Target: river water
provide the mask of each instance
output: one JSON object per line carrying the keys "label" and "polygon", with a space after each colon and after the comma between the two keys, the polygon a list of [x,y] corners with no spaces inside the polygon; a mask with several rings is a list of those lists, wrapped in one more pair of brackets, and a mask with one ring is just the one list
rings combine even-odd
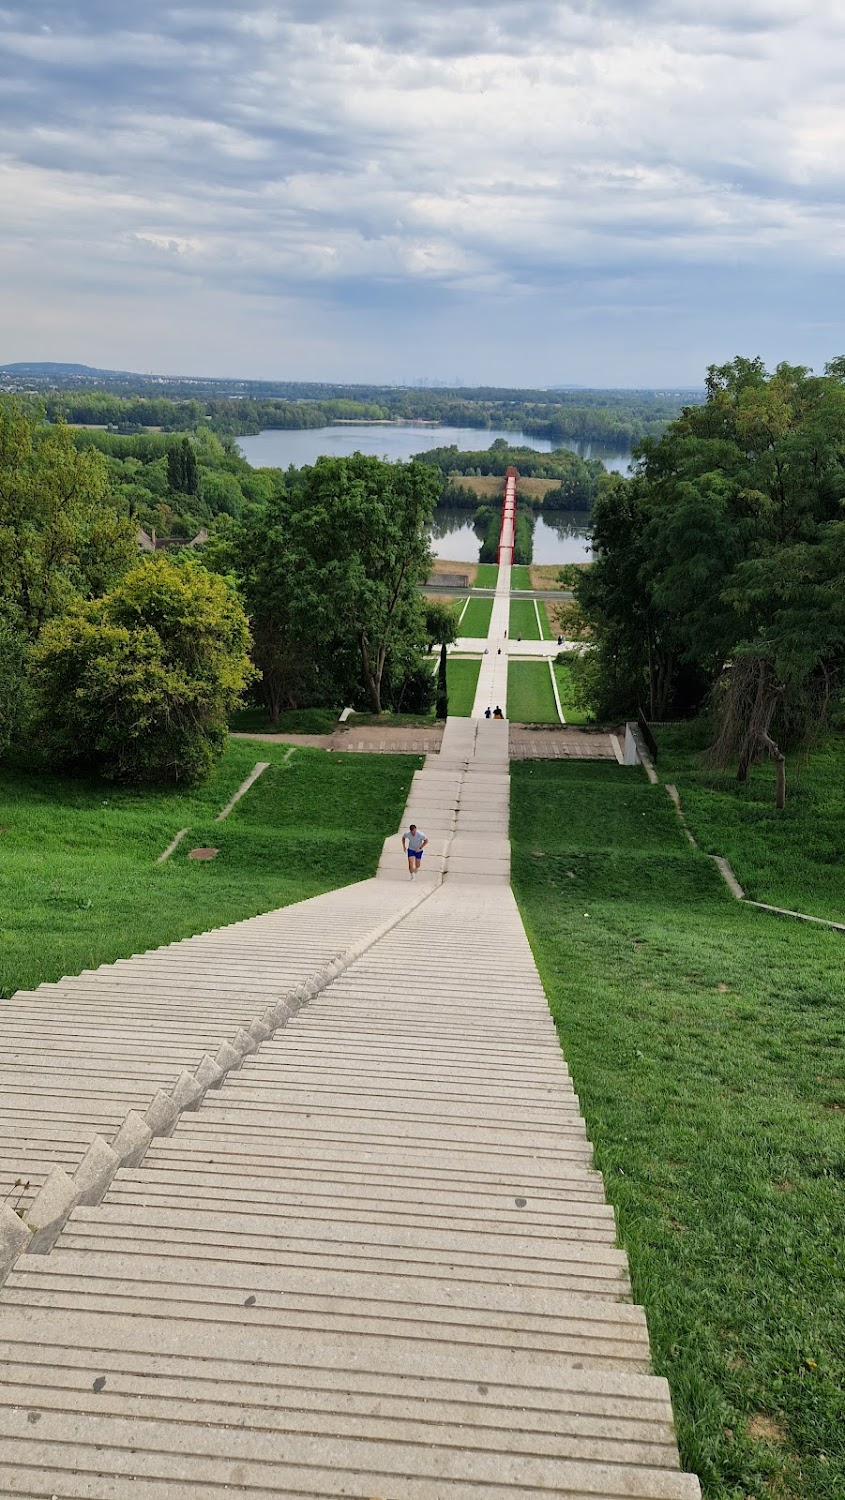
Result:
{"label": "river water", "polygon": [[[519,431],[512,431],[415,424],[345,423],[318,428],[296,430],[276,429],[238,438],[238,444],[246,460],[255,467],[299,467],[314,463],[320,455],[343,456],[356,451],[393,460],[404,460],[432,448],[454,445],[461,451],[483,451],[499,437],[514,446],[525,446],[546,454],[554,449],[549,440],[527,436]],[[599,457],[609,469],[625,473],[631,460],[631,452],[602,448],[598,445],[567,442],[556,445],[580,453],[584,458]]]}
{"label": "river water", "polygon": [[[300,467],[314,463],[319,456],[344,456],[356,451],[393,460],[405,460],[430,448],[454,445],[461,451],[482,451],[500,437],[513,446],[526,446],[545,453],[553,451],[553,444],[545,439],[529,437],[519,431],[405,424],[344,423],[313,429],[294,430],[276,429],[237,439],[245,459],[254,467]],[[540,565],[590,560],[589,516],[579,512],[547,512],[535,523],[533,561]],[[432,550],[436,556],[457,561],[477,561],[481,539],[472,525],[470,512],[440,508],[432,525]],[[600,458],[608,469],[625,473],[632,458],[630,451],[604,449],[597,445],[570,442],[557,444],[588,457]]]}
{"label": "river water", "polygon": [[[546,511],[536,522],[534,534],[533,563],[540,564],[577,563],[591,560],[591,549],[588,512]],[[431,547],[435,557],[462,562],[477,562],[483,533],[473,528],[470,511],[442,507],[436,511],[431,530]]]}

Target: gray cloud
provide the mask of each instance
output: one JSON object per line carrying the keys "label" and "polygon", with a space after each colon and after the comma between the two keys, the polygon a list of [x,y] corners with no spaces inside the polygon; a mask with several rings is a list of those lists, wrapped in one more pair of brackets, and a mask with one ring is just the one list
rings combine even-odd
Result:
{"label": "gray cloud", "polygon": [[716,293],[736,323],[736,349],[768,327],[764,308],[755,317],[755,287],[781,288],[780,329],[829,353],[845,342],[807,285],[834,274],[844,240],[845,115],[839,100],[844,28],[825,0],[747,0],[741,10],[727,0],[674,0],[671,18],[659,0],[449,4],[444,0],[374,0],[364,9],[343,0],[293,0],[284,5],[102,1],[8,5],[0,0],[0,219],[0,270],[21,314],[17,346],[0,357],[58,357],[49,328],[75,331],[73,356],[108,363],[100,349],[122,339],[121,363],[165,364],[176,349],[218,348],[195,321],[216,306],[245,374],[259,342],[268,374],[267,328],[278,327],[291,348],[309,350],[307,374],[331,373],[395,354],[391,339],[443,337],[477,340],[479,369],[464,359],[466,377],[485,372],[486,320],[508,307],[534,380],[561,378],[555,341],[579,332],[579,358],[594,357],[583,332],[588,308],[609,345],[606,360],[641,361],[645,329],[661,348],[660,319],[695,318]]}

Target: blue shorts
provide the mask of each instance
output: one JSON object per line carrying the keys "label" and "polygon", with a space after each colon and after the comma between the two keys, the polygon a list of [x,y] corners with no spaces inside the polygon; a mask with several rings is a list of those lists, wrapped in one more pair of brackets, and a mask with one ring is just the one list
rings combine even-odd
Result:
{"label": "blue shorts", "polygon": [[408,858],[412,858],[418,861],[423,857],[423,849],[415,850],[407,849]]}

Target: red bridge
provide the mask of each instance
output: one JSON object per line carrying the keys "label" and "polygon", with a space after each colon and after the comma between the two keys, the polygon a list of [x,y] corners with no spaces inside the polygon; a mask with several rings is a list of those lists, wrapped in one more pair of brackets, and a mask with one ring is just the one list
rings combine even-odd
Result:
{"label": "red bridge", "polygon": [[499,566],[513,563],[515,531],[516,493],[517,469],[512,466],[507,469],[503,499],[498,558]]}

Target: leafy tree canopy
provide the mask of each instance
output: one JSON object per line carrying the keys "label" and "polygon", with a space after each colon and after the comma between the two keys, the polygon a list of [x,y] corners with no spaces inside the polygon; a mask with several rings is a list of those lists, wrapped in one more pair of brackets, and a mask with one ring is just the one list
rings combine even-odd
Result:
{"label": "leafy tree canopy", "polygon": [[205,554],[211,565],[230,571],[239,579],[252,623],[268,710],[275,718],[284,706],[357,700],[362,691],[371,710],[381,712],[384,686],[389,685],[391,698],[402,692],[392,661],[410,662],[424,647],[424,612],[417,587],[429,567],[428,526],[441,485],[437,472],[416,462],[394,464],[358,454],[348,458],[319,460],[315,466],[287,474],[285,488],[211,541]]}
{"label": "leafy tree canopy", "polygon": [[118,515],[109,495],[107,466],[99,453],[77,451],[70,430],[60,425],[41,431],[16,401],[0,401],[0,606],[16,627],[33,639],[49,619],[64,610],[75,597],[90,597],[108,588],[134,560],[136,554],[135,529]]}
{"label": "leafy tree canopy", "polygon": [[253,672],[248,658],[249,632],[244,611],[230,585],[184,554],[175,562],[158,553],[139,562],[116,587],[99,599],[76,604],[66,615],[48,622],[30,653],[35,740],[50,766],[89,770],[119,782],[196,782],[204,779],[225,742],[228,716],[237,706]]}
{"label": "leafy tree canopy", "polygon": [[654,719],[690,709],[714,687],[721,761],[738,751],[741,769],[762,749],[778,757],[778,739],[805,736],[837,691],[845,670],[845,543],[845,363],[835,360],[823,376],[783,363],[771,375],[759,360],[738,359],[708,371],[706,403],[687,409],[658,442],[642,443],[634,478],[606,480],[595,508],[593,526],[594,566],[578,585],[578,597],[593,626],[599,670],[596,676],[599,710],[630,711],[640,703]]}

